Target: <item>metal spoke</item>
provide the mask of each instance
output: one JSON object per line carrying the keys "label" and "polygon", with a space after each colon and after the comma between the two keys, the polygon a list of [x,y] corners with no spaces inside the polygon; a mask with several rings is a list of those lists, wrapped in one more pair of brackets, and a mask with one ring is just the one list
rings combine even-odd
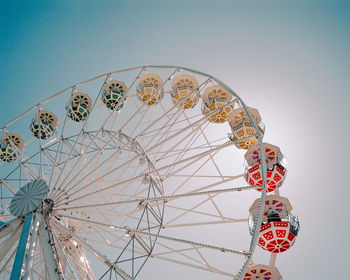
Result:
{"label": "metal spoke", "polygon": [[[99,132],[103,130],[105,125],[112,116],[114,112],[114,109],[108,116],[104,122],[101,126],[101,127],[98,133],[92,138],[90,142],[86,148],[85,150],[89,149],[90,145],[95,142],[94,141]],[[139,77],[144,70],[145,69],[141,69],[141,70],[138,75],[137,75],[128,89],[126,93],[126,97],[128,95],[130,88],[132,88],[136,82],[139,78]],[[67,178],[69,177],[71,172],[69,172],[67,176],[66,176],[64,180],[58,188],[59,189],[61,188]],[[77,161],[74,166],[71,170],[72,171],[76,165],[77,165],[79,161]],[[104,145],[102,149],[108,145],[110,141]],[[111,140],[113,139],[111,136]],[[71,180],[74,180],[75,176],[74,178]],[[107,80],[108,76],[106,79]],[[98,96],[97,99],[99,96],[98,94]],[[116,135],[117,131],[115,134]]]}
{"label": "metal spoke", "polygon": [[56,227],[72,236],[73,236],[77,243],[81,245],[83,247],[92,252],[92,254],[109,267],[113,268],[123,280],[131,280],[131,276],[130,276],[122,270],[115,264],[111,261],[103,254],[99,252],[80,238],[75,234],[71,231],[63,226],[57,221],[56,220],[52,220],[53,225],[57,226]]}
{"label": "metal spoke", "polygon": [[250,254],[247,252],[240,251],[222,247],[212,245],[193,241],[163,235],[157,234],[153,234],[148,232],[144,232],[139,230],[129,228],[125,226],[121,226],[110,224],[108,224],[98,221],[89,220],[61,214],[57,214],[57,216],[68,218],[74,220],[82,221],[88,223],[94,224],[111,228],[111,227],[115,229],[116,230],[122,231],[130,235],[132,234],[136,234],[150,236],[158,238],[165,239],[178,242],[181,243],[194,245],[200,247],[207,248],[224,252],[247,256]]}
{"label": "metal spoke", "polygon": [[74,209],[102,207],[107,206],[124,204],[135,203],[145,202],[160,201],[158,200],[167,202],[174,199],[190,197],[195,196],[200,196],[204,195],[217,194],[231,192],[261,188],[261,185],[257,185],[253,186],[249,185],[250,186],[237,187],[224,189],[220,189],[207,191],[196,192],[192,192],[181,194],[172,195],[159,197],[143,198],[139,198],[131,200],[112,201],[110,202],[91,204],[86,204],[67,207],[61,207],[55,208],[55,211],[62,210],[69,210]]}
{"label": "metal spoke", "polygon": [[[103,90],[103,88],[109,76],[110,75],[107,75],[96,98],[92,107],[91,111],[93,111],[93,110],[96,105],[97,101],[101,94]],[[92,115],[90,114],[89,114],[84,122],[83,126],[82,127],[79,132],[77,139],[79,139],[84,131],[85,128],[88,122],[89,118]],[[57,179],[55,184],[53,185],[56,187],[62,175],[68,161],[67,160],[63,167]],[[71,157],[77,143],[77,141],[75,141],[74,145],[73,145],[68,157],[69,158]]]}
{"label": "metal spoke", "polygon": [[[156,168],[156,169],[148,174],[149,175],[150,175],[161,170],[166,169],[175,165],[184,163],[188,161],[196,160],[205,156],[206,156],[211,153],[228,146],[232,145],[234,144],[230,141],[224,144],[206,151],[190,157],[179,161],[174,163],[169,164],[165,166]],[[137,180],[145,176],[145,174],[140,174],[138,175],[133,177],[125,180],[121,182],[105,187],[98,190],[81,196],[67,201],[65,202],[66,204],[71,202],[85,198],[89,196],[95,195],[97,193],[102,192],[107,190],[121,185],[132,181]],[[70,194],[73,195],[78,192],[91,185],[93,182],[86,185],[77,191],[76,191]],[[61,203],[56,204],[61,206]],[[58,202],[59,202],[63,200],[58,200]],[[100,178],[97,179],[101,179],[101,176]]]}
{"label": "metal spoke", "polygon": [[[135,139],[138,137],[143,135],[147,130],[153,126],[163,117],[164,117],[175,108],[177,108],[176,106],[180,101],[175,104],[166,112],[159,118],[154,120],[133,139]],[[104,162],[103,162],[98,166],[93,170],[93,171],[89,173],[89,175],[93,175],[102,165],[103,167]],[[110,156],[107,160],[115,159],[117,158],[114,157],[119,155],[118,149],[115,153]],[[80,181],[78,181],[66,191],[67,191],[68,194]],[[88,167],[91,162],[93,161],[94,157],[84,166],[84,169]],[[129,140],[125,145],[120,148],[120,150],[125,148],[126,146],[130,144]],[[110,142],[109,140],[102,148],[102,151]],[[116,131],[113,136],[110,140],[112,140],[121,129],[118,132]],[[166,141],[162,141],[161,145],[162,144],[166,143],[167,140],[171,140],[169,139],[165,139]],[[72,183],[79,173],[77,173],[77,174],[71,181]],[[203,83],[204,86],[206,84],[208,80]],[[200,120],[204,120],[208,117],[205,117]],[[180,132],[185,131],[183,130],[175,134],[177,135]],[[69,185],[69,184],[65,187],[66,189]],[[116,170],[115,168],[114,171]]]}

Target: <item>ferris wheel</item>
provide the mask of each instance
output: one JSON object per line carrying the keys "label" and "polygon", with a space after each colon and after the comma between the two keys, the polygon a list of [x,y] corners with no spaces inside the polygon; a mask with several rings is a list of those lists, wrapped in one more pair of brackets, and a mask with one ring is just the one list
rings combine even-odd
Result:
{"label": "ferris wheel", "polygon": [[[299,219],[291,213],[292,207],[288,199],[280,196],[279,192],[287,173],[285,159],[279,147],[263,142],[265,128],[258,110],[247,106],[234,91],[213,76],[184,67],[172,66],[141,66],[108,73],[74,85],[33,106],[1,129],[0,164],[0,279],[149,279],[143,277],[143,266],[157,267],[157,279],[165,279],[162,267],[172,266],[173,271],[186,267],[195,275],[197,270],[212,273],[212,279],[283,279],[275,265],[276,255],[291,248],[299,232]],[[271,255],[267,264],[256,262],[255,253],[257,245]]]}

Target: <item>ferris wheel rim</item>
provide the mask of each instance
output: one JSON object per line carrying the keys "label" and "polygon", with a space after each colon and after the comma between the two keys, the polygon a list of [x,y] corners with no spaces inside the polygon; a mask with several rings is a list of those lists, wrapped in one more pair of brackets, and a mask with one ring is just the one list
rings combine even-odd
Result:
{"label": "ferris wheel rim", "polygon": [[[207,74],[193,69],[179,66],[169,66],[149,65],[146,66],[140,66],[119,70],[112,72],[106,73],[77,84],[57,93],[28,109],[23,113],[2,127],[0,131],[5,131],[12,124],[18,120],[23,116],[58,96],[59,96],[79,86],[101,78],[106,78],[111,75],[123,72],[127,72],[135,70],[150,69],[154,68],[181,69],[193,73],[204,76],[211,79],[216,82],[227,90],[241,102],[242,106],[246,112],[253,125],[259,132],[258,127],[254,119],[251,115],[245,104],[241,98],[229,87],[225,84],[213,76]],[[258,218],[257,222],[257,226],[255,227],[255,231],[252,237],[249,252],[247,255],[246,261],[240,272],[239,278],[243,273],[248,266],[257,244],[257,238],[259,230],[261,223]],[[262,147],[262,136],[258,133],[258,141],[259,141],[263,170],[265,170],[264,166],[265,160],[265,151]],[[263,175],[263,189],[260,204],[263,204],[265,199],[266,193],[266,170]],[[260,206],[259,208],[259,213],[258,217],[262,217],[262,211]]]}

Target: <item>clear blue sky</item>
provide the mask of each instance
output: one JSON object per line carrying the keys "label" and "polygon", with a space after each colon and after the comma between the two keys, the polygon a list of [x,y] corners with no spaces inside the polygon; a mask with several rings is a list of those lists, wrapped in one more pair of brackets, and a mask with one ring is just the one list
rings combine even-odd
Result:
{"label": "clear blue sky", "polygon": [[350,258],[348,253],[350,229],[347,205],[350,197],[349,184],[345,177],[349,172],[349,119],[348,112],[350,104],[350,1],[263,1],[182,1],[61,1],[2,1],[0,3],[0,86],[1,102],[0,118],[2,125],[46,97],[75,83],[103,73],[132,66],[149,64],[182,65],[213,74],[237,91],[247,104],[259,108],[267,128],[266,140],[280,146],[288,159],[289,172],[286,183],[281,190],[281,195],[289,197],[302,223],[301,233],[293,249],[281,255],[276,263],[285,279],[341,279],[350,278],[349,270]]}

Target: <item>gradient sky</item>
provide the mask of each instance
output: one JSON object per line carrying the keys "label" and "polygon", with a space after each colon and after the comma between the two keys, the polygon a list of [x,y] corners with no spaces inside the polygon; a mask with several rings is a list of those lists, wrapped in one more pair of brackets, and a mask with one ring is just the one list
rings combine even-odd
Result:
{"label": "gradient sky", "polygon": [[[279,145],[287,158],[289,171],[286,181],[281,190],[281,195],[288,197],[301,221],[301,232],[293,248],[279,257],[276,264],[285,279],[350,279],[350,257],[348,253],[350,230],[348,212],[350,193],[346,175],[350,172],[349,133],[350,123],[348,114],[350,105],[350,1],[227,1],[150,1],[0,1],[0,85],[1,101],[0,120],[3,125],[25,110],[45,98],[80,81],[111,71],[139,65],[182,65],[209,73],[222,80],[238,93],[248,105],[258,108],[267,127],[265,141]],[[213,279],[214,275],[208,274],[205,279]]]}

